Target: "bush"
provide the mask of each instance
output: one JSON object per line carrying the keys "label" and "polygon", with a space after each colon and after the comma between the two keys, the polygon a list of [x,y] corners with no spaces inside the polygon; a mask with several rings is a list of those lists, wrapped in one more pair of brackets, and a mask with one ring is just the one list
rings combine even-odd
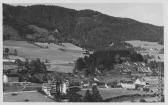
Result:
{"label": "bush", "polygon": [[146,100],[144,99],[140,99],[140,102],[146,102]]}

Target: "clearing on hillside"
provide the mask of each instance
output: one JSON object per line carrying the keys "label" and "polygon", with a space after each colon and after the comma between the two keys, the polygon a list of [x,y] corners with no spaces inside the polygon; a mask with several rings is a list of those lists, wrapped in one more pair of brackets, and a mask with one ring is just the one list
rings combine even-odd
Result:
{"label": "clearing on hillside", "polygon": [[[49,45],[47,49],[46,48],[42,48],[37,46],[33,44],[31,44],[25,41],[14,41],[8,40],[3,42],[4,48],[10,48],[10,50],[12,50],[17,49],[18,53],[18,57],[19,56],[31,59],[41,58],[39,59],[44,60],[46,59],[50,61],[59,61],[63,63],[64,62],[70,62],[75,61],[78,57],[83,56],[83,51],[76,46],[71,44],[66,43],[62,44],[66,46],[61,46],[54,44],[56,45]],[[59,49],[64,49],[62,50]]]}

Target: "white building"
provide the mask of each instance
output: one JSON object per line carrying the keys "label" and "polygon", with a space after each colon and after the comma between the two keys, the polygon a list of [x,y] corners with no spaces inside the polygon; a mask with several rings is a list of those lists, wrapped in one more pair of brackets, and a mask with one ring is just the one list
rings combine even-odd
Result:
{"label": "white building", "polygon": [[14,63],[16,61],[13,59],[3,59],[3,62],[9,62]]}
{"label": "white building", "polygon": [[146,82],[142,79],[136,79],[135,82],[136,86],[137,85],[145,86],[146,84]]}
{"label": "white building", "polygon": [[122,88],[131,89],[135,89],[135,85],[134,82],[130,81],[124,81],[120,83],[120,84]]}
{"label": "white building", "polygon": [[7,83],[8,82],[8,78],[7,75],[3,75],[3,83]]}
{"label": "white building", "polygon": [[67,82],[63,82],[60,86],[60,92],[63,94],[67,94],[68,84]]}

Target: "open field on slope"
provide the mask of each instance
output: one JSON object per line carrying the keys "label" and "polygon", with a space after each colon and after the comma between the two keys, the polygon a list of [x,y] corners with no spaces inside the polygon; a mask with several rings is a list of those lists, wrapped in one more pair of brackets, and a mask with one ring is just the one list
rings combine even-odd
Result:
{"label": "open field on slope", "polygon": [[83,51],[77,47],[71,44],[65,43],[64,44],[65,46],[54,45],[50,46],[46,49],[45,48],[41,48],[32,44],[28,43],[25,41],[14,41],[8,40],[10,41],[5,41],[3,42],[3,46],[4,48],[17,49],[18,53],[18,55],[23,57],[31,59],[40,58],[42,60],[48,59],[50,61],[55,61],[63,63],[65,62],[68,63],[66,62],[71,62],[77,59],[78,57],[83,56]]}
{"label": "open field on slope", "polygon": [[[5,48],[9,48],[12,53],[15,50],[13,49],[17,49],[18,55],[19,56],[30,59],[33,59],[40,58],[43,62],[46,58],[49,62],[50,65],[51,63],[51,67],[49,69],[50,71],[67,72],[65,73],[72,72],[72,71],[74,67],[74,60],[75,62],[77,58],[82,57],[83,57],[83,52],[82,48],[76,46],[70,43],[63,43],[63,46],[54,44],[42,43],[31,44],[25,41],[14,41],[8,40],[3,42],[3,47]],[[40,46],[46,46],[49,48],[38,47]]]}
{"label": "open field on slope", "polygon": [[123,80],[127,80],[127,81],[131,80],[131,77],[129,75],[125,74],[126,75],[120,74],[121,73],[117,70],[110,70],[112,71],[107,71],[106,73],[99,75],[96,76],[96,78],[102,82],[109,83],[117,80],[118,81]]}
{"label": "open field on slope", "polygon": [[128,43],[134,46],[134,47],[138,47],[149,48],[154,48],[161,49],[164,47],[162,46],[164,45],[158,44],[158,42],[152,42],[144,41],[136,40],[132,40],[130,41],[125,41]]}
{"label": "open field on slope", "polygon": [[164,60],[164,54],[159,54],[158,52],[165,47],[163,46],[165,45],[158,44],[158,42],[152,42],[144,41],[136,40],[133,40],[129,41],[125,41],[128,43],[132,45],[134,46],[132,47],[139,47],[143,48],[147,50],[146,52],[141,52],[142,55],[144,55],[148,54],[152,56],[154,56],[154,58],[156,61],[160,61],[163,62]]}
{"label": "open field on slope", "polygon": [[54,71],[66,73],[72,73],[74,68],[75,64],[52,64],[49,66],[47,66],[48,71]]}

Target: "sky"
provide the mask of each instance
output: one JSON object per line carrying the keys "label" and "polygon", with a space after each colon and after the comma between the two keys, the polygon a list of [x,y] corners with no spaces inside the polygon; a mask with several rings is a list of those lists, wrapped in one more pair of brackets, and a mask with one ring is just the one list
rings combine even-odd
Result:
{"label": "sky", "polygon": [[[68,8],[79,10],[88,9],[90,9],[101,12],[101,13],[106,14],[112,16],[118,17],[131,18],[137,20],[141,22],[148,23],[160,26],[163,26],[163,5],[158,3],[157,4],[155,3],[151,4],[153,3],[58,3],[54,4],[44,4],[47,5],[54,5],[63,7]],[[11,4],[14,5],[20,5],[24,6],[31,5],[35,5],[33,4]]]}

